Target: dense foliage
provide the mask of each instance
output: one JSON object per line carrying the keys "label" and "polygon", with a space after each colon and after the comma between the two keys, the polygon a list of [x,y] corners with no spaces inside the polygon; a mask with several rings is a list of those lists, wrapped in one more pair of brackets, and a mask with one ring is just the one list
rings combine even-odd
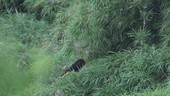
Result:
{"label": "dense foliage", "polygon": [[[170,0],[0,0],[0,80],[0,96],[53,96],[57,93],[63,96],[169,96],[170,92],[168,91],[170,88],[169,82],[170,50],[170,33],[169,29],[170,21]],[[79,58],[85,59],[87,65],[79,72],[70,72],[62,78],[58,76],[63,71],[63,66],[70,65]]]}

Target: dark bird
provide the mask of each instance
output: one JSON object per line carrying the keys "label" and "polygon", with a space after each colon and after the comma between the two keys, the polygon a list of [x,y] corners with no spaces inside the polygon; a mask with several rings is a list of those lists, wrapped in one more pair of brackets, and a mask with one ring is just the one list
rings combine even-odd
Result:
{"label": "dark bird", "polygon": [[78,59],[77,61],[73,63],[70,67],[64,69],[64,72],[60,75],[61,77],[64,76],[67,72],[76,71],[74,72],[79,72],[80,69],[85,65],[85,61],[82,59]]}

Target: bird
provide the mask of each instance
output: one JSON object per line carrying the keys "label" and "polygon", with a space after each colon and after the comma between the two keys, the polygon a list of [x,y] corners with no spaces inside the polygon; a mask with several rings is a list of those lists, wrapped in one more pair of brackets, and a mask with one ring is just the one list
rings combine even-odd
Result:
{"label": "bird", "polygon": [[77,72],[79,72],[81,68],[85,65],[85,60],[81,59],[78,59],[77,61],[73,63],[70,67],[65,67],[63,72],[61,73],[60,77],[64,77],[67,73],[72,71]]}

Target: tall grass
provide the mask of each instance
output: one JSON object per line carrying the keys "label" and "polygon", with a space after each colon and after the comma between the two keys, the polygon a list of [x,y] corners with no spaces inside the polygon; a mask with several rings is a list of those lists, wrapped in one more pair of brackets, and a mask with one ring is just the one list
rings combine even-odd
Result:
{"label": "tall grass", "polygon": [[[73,95],[78,96],[85,95],[100,96],[104,96],[109,94],[111,96],[118,96],[125,93],[142,91],[143,90],[152,87],[150,86],[155,86],[166,79],[168,75],[168,69],[164,66],[169,66],[169,60],[166,58],[169,58],[168,49],[156,49],[148,47],[145,48],[140,50],[139,50],[116,53],[108,57],[101,59],[101,58],[89,63],[93,64],[95,65],[88,66],[88,68],[83,69],[82,72],[74,74],[75,73],[71,73],[64,78],[65,79],[57,80],[55,84],[57,90],[58,89],[62,90],[65,94],[66,95]],[[67,81],[67,84],[63,83]]]}
{"label": "tall grass", "polygon": [[55,19],[56,14],[61,10],[64,10],[64,8],[69,6],[70,4],[70,0],[47,0],[35,1],[31,0],[27,0],[24,2],[25,8],[26,6],[27,11],[35,15],[38,20],[44,19],[50,22],[53,22]]}
{"label": "tall grass", "polygon": [[[65,96],[124,96],[128,95],[141,96],[167,95],[168,86],[162,93],[163,88],[158,89],[160,84],[161,85],[167,82],[169,73],[169,57],[170,59],[169,50],[169,10],[169,1],[151,0],[94,0],[53,0],[43,0],[39,1],[31,0],[25,0],[24,5],[27,9],[26,13],[21,13],[17,12],[14,14],[7,13],[9,14],[0,15],[0,52],[3,54],[0,54],[0,78],[2,78],[0,84],[0,95],[7,96],[53,96],[58,90]],[[87,65],[79,72],[71,72],[59,79],[58,75],[62,70],[62,66],[66,65],[70,65],[79,58],[85,59]],[[11,8],[9,2],[5,5],[7,1],[3,1],[3,5],[0,9],[4,11]],[[47,24],[46,20],[49,21]]]}
{"label": "tall grass", "polygon": [[169,47],[169,32],[170,34],[169,29],[169,25],[170,23],[168,22],[170,18],[169,17],[170,8],[168,7],[168,3],[166,8],[165,6],[165,9],[163,11],[163,15],[164,15],[162,27],[161,32],[160,32],[163,37],[163,41],[162,46]]}
{"label": "tall grass", "polygon": [[[15,43],[10,41],[3,41],[5,40],[1,41],[0,50],[1,54],[0,55],[0,70],[1,68],[0,75],[1,73],[0,79],[1,77],[0,84],[0,94],[3,96],[10,96],[11,93],[14,93],[19,90],[27,86],[31,81],[30,74],[24,70],[20,70],[20,66],[25,64],[24,63],[20,61],[22,58],[20,58],[21,56],[23,50],[23,46],[18,42],[16,41]],[[11,38],[13,38],[14,37],[7,37],[11,39],[12,40],[16,40]],[[19,61],[19,57],[20,59]],[[2,37],[2,34],[1,35]]]}
{"label": "tall grass", "polygon": [[24,8],[23,4],[24,0],[0,0],[0,14],[3,12],[8,12],[6,11],[10,12],[14,12],[19,11],[20,12],[24,12]]}
{"label": "tall grass", "polygon": [[11,96],[16,94],[16,96],[20,94],[26,94],[27,91],[29,94],[33,93],[34,89],[38,88],[38,84],[34,83],[35,82],[42,82],[48,79],[50,74],[50,73],[54,68],[55,61],[53,57],[51,57],[53,56],[48,54],[48,48],[52,45],[45,46],[47,45],[46,41],[47,42],[51,41],[45,36],[50,36],[49,32],[50,33],[48,24],[42,21],[39,22],[34,19],[32,19],[24,14],[17,13],[17,14],[4,15],[0,17],[0,52],[0,70],[1,68],[0,75],[1,73],[0,79],[1,77],[0,84],[0,95],[5,96]]}
{"label": "tall grass", "polygon": [[[123,0],[105,1],[100,0],[98,1],[85,1],[79,0],[81,1],[73,1],[72,6],[70,6],[64,10],[59,12],[56,16],[54,32],[55,32],[57,36],[56,37],[62,41],[63,45],[63,50],[67,51],[72,50],[77,57],[83,57],[78,55],[83,53],[85,57],[99,57],[103,55],[104,54],[108,54],[108,51],[121,51],[130,47],[134,49],[133,43],[136,42],[141,42],[134,39],[127,34],[134,34],[133,30],[137,31],[139,30],[138,34],[135,35],[137,39],[144,39],[147,43],[151,45],[156,44],[153,42],[159,42],[159,36],[157,36],[158,31],[159,33],[160,28],[159,26],[161,22],[161,20],[156,19],[155,20],[156,16],[161,17],[159,13],[161,9],[157,13],[156,8],[156,6],[161,7],[160,2],[155,2],[151,0],[145,1],[127,1]],[[142,30],[147,32],[146,33],[146,34],[141,32]],[[155,39],[156,37],[158,41],[153,40]],[[144,37],[140,36],[144,34]],[[67,47],[67,46],[72,46],[68,48]],[[139,37],[136,36],[139,35]],[[158,27],[153,27],[156,26]]]}

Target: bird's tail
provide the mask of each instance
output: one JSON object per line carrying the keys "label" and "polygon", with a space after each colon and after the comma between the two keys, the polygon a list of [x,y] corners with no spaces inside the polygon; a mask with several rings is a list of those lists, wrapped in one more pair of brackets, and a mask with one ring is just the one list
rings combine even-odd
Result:
{"label": "bird's tail", "polygon": [[65,76],[67,73],[72,71],[71,68],[64,68],[64,70],[60,75],[60,77],[65,77]]}

